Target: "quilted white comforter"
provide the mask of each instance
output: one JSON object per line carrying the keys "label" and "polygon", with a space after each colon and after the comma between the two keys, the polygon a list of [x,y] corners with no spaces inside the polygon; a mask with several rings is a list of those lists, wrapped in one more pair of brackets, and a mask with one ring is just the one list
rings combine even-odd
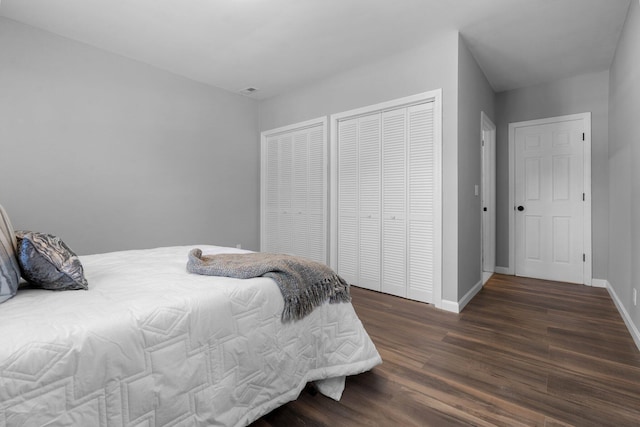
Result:
{"label": "quilted white comforter", "polygon": [[275,408],[297,397],[308,381],[315,381],[322,393],[339,400],[344,384],[344,376],[367,371],[382,361],[350,303],[325,304],[300,321],[283,324],[280,319],[284,301],[274,281],[266,278],[244,280],[188,274],[185,269],[189,249],[199,246],[204,253],[243,252],[235,249],[199,245],[113,253],[81,257],[90,290],[56,292],[22,288],[14,298],[0,305],[0,427],[45,425],[52,426],[244,426]]}

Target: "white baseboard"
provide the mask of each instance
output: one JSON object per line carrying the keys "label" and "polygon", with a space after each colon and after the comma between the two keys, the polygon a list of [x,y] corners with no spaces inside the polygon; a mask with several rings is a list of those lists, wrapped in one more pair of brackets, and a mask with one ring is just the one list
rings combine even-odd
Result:
{"label": "white baseboard", "polygon": [[608,281],[603,279],[597,279],[593,278],[591,282],[591,286],[593,287],[604,288],[608,288]]}
{"label": "white baseboard", "polygon": [[494,273],[492,272],[487,272],[483,271],[482,276],[482,283],[483,285],[487,283],[488,280],[492,277]]}
{"label": "white baseboard", "polygon": [[511,273],[509,268],[507,267],[502,267],[496,266],[495,269],[495,273],[507,275],[511,275],[514,273]]}
{"label": "white baseboard", "polygon": [[456,313],[460,313],[462,310],[482,288],[484,283],[480,280],[467,292],[459,302],[450,301],[446,300],[442,300],[442,305],[440,308],[444,310]]}
{"label": "white baseboard", "polygon": [[463,297],[460,301],[459,304],[459,313],[465,307],[482,288],[484,284],[482,280],[481,280],[474,285]]}
{"label": "white baseboard", "polygon": [[457,302],[452,301],[443,299],[441,302],[441,306],[439,308],[446,311],[455,313],[459,313],[459,306]]}
{"label": "white baseboard", "polygon": [[640,332],[633,322],[629,314],[620,300],[611,284],[607,280],[595,279],[592,282],[592,286],[597,286],[594,284],[597,280],[599,283],[604,282],[605,286],[618,310],[626,325],[635,343],[640,351]]}

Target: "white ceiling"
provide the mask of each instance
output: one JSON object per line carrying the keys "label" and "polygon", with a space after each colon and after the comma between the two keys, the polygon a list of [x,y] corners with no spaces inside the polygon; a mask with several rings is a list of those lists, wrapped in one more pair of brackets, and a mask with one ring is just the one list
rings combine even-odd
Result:
{"label": "white ceiling", "polygon": [[502,91],[589,72],[607,69],[611,63],[630,0],[0,0],[0,15],[26,24],[161,68],[197,81],[235,92],[250,86],[261,89],[251,97],[262,99],[292,90],[328,76],[421,44],[443,31],[459,30],[495,90]]}

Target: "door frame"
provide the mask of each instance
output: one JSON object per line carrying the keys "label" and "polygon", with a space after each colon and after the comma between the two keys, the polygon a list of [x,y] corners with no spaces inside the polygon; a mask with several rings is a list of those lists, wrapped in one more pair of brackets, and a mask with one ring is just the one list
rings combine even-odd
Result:
{"label": "door frame", "polygon": [[[481,111],[482,168],[482,181],[481,192],[483,212],[481,214],[482,219],[481,224],[482,231],[481,240],[481,269],[483,284],[488,280],[495,271],[496,266],[495,262],[496,242],[495,234],[496,232],[496,126],[487,115],[484,111]],[[493,252],[493,267],[489,270],[485,270],[485,265],[484,260],[487,249]],[[488,220],[491,225],[487,231],[485,226],[485,219],[488,215]],[[486,239],[485,232],[493,233],[493,238]],[[485,206],[487,210],[485,214],[484,210]]]}
{"label": "door frame", "polygon": [[585,137],[584,142],[583,175],[585,199],[583,209],[583,236],[585,260],[583,268],[583,284],[591,286],[592,280],[592,237],[591,228],[592,224],[591,195],[591,112],[582,113],[525,121],[509,123],[509,208],[509,261],[508,274],[515,275],[515,249],[516,245],[515,238],[515,135],[517,128],[541,125],[573,120],[583,120]]}

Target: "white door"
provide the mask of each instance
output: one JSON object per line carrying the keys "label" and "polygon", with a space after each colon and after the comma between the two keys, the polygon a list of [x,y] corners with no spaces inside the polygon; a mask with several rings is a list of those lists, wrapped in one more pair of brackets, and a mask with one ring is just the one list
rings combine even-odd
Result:
{"label": "white door", "polygon": [[327,223],[326,200],[328,195],[327,186],[327,161],[326,156],[327,150],[325,134],[325,125],[315,127],[309,130],[308,171],[307,215],[308,227],[309,244],[307,256],[314,261],[327,264]]}
{"label": "white door", "polygon": [[292,249],[290,253],[305,257],[309,257],[309,250],[310,244],[308,218],[307,219],[309,186],[308,180],[309,172],[309,132],[305,131],[294,132],[293,137],[291,184],[291,216],[293,225],[292,230]]}
{"label": "white door", "polygon": [[358,244],[357,249],[359,253],[358,281],[354,283],[368,289],[379,290],[381,286],[380,279],[380,171],[381,126],[379,113],[357,118],[358,128],[358,209],[359,213],[358,224]]}
{"label": "white door", "polygon": [[408,133],[407,148],[407,180],[408,184],[407,201],[407,219],[408,223],[407,234],[407,255],[408,273],[407,294],[408,298],[429,302],[434,302],[434,284],[436,280],[436,234],[438,233],[435,219],[439,206],[434,197],[438,173],[437,154],[435,131],[436,122],[433,102],[408,107],[407,124]]}
{"label": "white door", "polygon": [[358,119],[350,119],[339,123],[338,129],[339,151],[337,170],[338,183],[337,200],[338,211],[337,232],[337,263],[333,266],[342,277],[349,283],[358,283],[359,260],[358,217],[358,164]]}
{"label": "white door", "polygon": [[331,265],[345,280],[354,285],[425,302],[432,302],[441,308],[441,227],[441,92],[439,90],[332,115],[331,162]]}
{"label": "white door", "polygon": [[496,188],[496,160],[495,144],[496,130],[495,126],[486,115],[482,113],[481,121],[482,135],[482,244],[482,259],[483,281],[487,280],[495,270],[495,249],[496,241],[495,237],[496,229],[496,204],[495,200]]}
{"label": "white door", "polygon": [[402,108],[382,113],[382,132],[383,136],[382,147],[382,196],[383,200],[382,209],[382,291],[396,296],[407,297],[407,265],[406,254],[407,250],[406,211],[406,194],[407,190],[406,173],[407,121],[407,108]]}
{"label": "white door", "polygon": [[279,214],[280,210],[279,203],[279,165],[280,139],[278,135],[265,138],[262,149],[262,160],[263,164],[262,173],[262,201],[261,246],[261,250],[267,252],[280,252],[279,241]]}
{"label": "white door", "polygon": [[281,136],[280,140],[278,166],[279,167],[278,188],[279,193],[278,196],[279,216],[278,221],[278,252],[292,254],[294,253],[293,240],[292,188],[291,186],[293,173],[293,137],[291,133]]}
{"label": "white door", "polygon": [[292,254],[305,257],[321,263],[327,263],[326,244],[326,217],[327,195],[326,120],[322,118],[261,133],[261,251]]}
{"label": "white door", "polygon": [[581,119],[573,119],[516,127],[514,136],[515,148],[515,274],[521,276],[577,283],[584,283],[583,274],[585,256],[584,221],[585,176],[584,169],[585,143],[585,122]]}

